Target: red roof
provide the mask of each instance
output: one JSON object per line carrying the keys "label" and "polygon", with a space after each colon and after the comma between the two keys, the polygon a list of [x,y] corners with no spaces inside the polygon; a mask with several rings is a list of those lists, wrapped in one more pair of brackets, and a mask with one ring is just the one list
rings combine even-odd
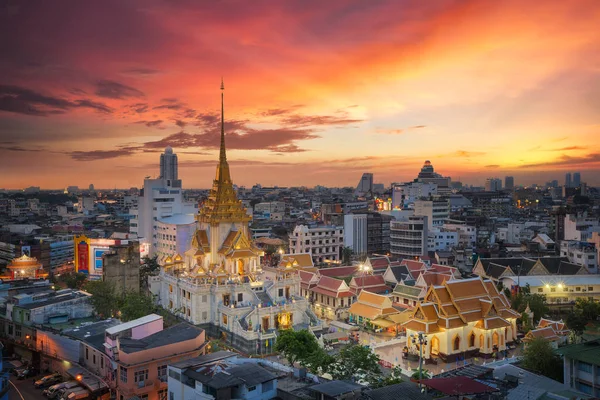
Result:
{"label": "red roof", "polygon": [[434,272],[426,271],[421,274],[426,285],[426,287],[428,287],[432,285],[438,286],[442,285],[444,281],[450,281],[452,276],[450,275],[452,274]]}
{"label": "red roof", "polygon": [[429,269],[429,271],[432,271],[446,273],[450,273],[454,274],[458,269],[455,267],[438,264],[432,264],[432,265]]}
{"label": "red roof", "polygon": [[355,287],[363,288],[381,285],[385,285],[385,281],[382,275],[365,275],[367,276],[354,277],[350,284],[355,283]]}
{"label": "red roof", "polygon": [[354,266],[344,266],[340,267],[336,267],[318,269],[321,276],[337,277],[343,277],[352,276],[356,271],[358,267]]}
{"label": "red roof", "polygon": [[455,377],[427,379],[421,380],[418,382],[439,391],[449,396],[471,395],[473,394],[488,393],[497,391],[497,389],[479,382],[473,379],[463,376],[455,376]]}
{"label": "red roof", "polygon": [[333,291],[337,291],[341,288],[340,287],[344,282],[343,280],[330,277],[326,276],[322,276],[317,284],[317,288],[318,287]]}
{"label": "red roof", "polygon": [[340,292],[323,288],[317,286],[310,289],[311,291],[312,292],[338,298],[345,297],[349,297],[354,296],[354,293],[353,293],[349,291]]}
{"label": "red roof", "polygon": [[418,271],[427,269],[426,268],[426,264],[420,261],[416,261],[406,259],[401,262],[401,265],[406,265],[409,270],[412,274],[413,271]]}
{"label": "red roof", "polygon": [[368,259],[373,269],[385,269],[388,267],[389,263],[389,259],[386,257],[373,257]]}

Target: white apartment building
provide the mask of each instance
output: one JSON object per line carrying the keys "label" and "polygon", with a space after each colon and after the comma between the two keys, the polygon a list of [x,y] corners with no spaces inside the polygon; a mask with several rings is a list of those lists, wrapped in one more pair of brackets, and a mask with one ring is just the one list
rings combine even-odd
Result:
{"label": "white apartment building", "polygon": [[579,216],[572,214],[568,214],[565,216],[564,231],[564,240],[587,241],[592,238],[593,232],[600,232],[600,221],[597,219],[589,217],[585,214]]}
{"label": "white apartment building", "polygon": [[596,248],[594,244],[574,241],[561,241],[560,246],[560,252],[561,256],[566,257],[574,264],[585,266],[591,273],[598,273],[598,256]]}
{"label": "white apartment building", "polygon": [[488,192],[498,191],[502,190],[502,180],[498,178],[487,178],[485,184],[485,191]]}
{"label": "white apartment building", "polygon": [[361,255],[367,253],[367,214],[346,214],[344,217],[344,246],[351,248],[354,254]]}
{"label": "white apartment building", "polygon": [[172,216],[163,218],[157,221],[157,228],[156,233],[157,239],[156,254],[159,262],[163,262],[167,257],[177,255],[183,255],[186,250],[190,248],[191,241],[196,228],[196,222],[193,214],[177,214]]}
{"label": "white apartment building", "polygon": [[142,254],[151,256],[156,253],[158,242],[157,231],[158,221],[168,217],[180,214],[195,214],[197,211],[197,203],[193,202],[185,202],[183,198],[180,180],[170,181],[166,179],[145,179],[143,188],[140,192],[137,209],[133,209],[129,212],[134,216],[130,222],[130,232],[138,237],[140,241],[140,250]]}
{"label": "white apartment building", "polygon": [[344,245],[344,228],[340,226],[321,226],[312,228],[305,225],[297,225],[289,238],[289,248],[291,254],[300,253],[310,253],[315,264],[332,262],[339,263],[341,251]]}
{"label": "white apartment building", "polygon": [[95,202],[95,198],[86,196],[82,196],[78,198],[77,209],[78,213],[88,213],[93,211],[94,210]]}
{"label": "white apartment building", "polygon": [[407,221],[392,221],[390,227],[390,251],[393,256],[405,258],[414,258],[427,254],[428,250],[428,217],[424,216],[410,216]]}
{"label": "white apartment building", "polygon": [[456,231],[458,234],[458,245],[462,247],[471,247],[476,245],[477,241],[477,228],[474,226],[458,223],[445,223],[442,227],[446,230]]}
{"label": "white apartment building", "polygon": [[447,251],[453,248],[458,246],[459,238],[459,234],[457,231],[447,230],[443,228],[434,228],[428,232],[428,251]]}
{"label": "white apartment building", "polygon": [[446,199],[442,200],[439,199],[435,200],[418,200],[414,202],[414,216],[423,216],[427,217],[428,225],[428,229],[431,229],[435,227],[441,227],[449,216],[449,205]]}
{"label": "white apartment building", "polygon": [[413,182],[406,183],[394,186],[392,192],[392,208],[406,208],[408,205],[413,203],[420,198],[427,197],[438,194],[438,185],[435,183]]}
{"label": "white apartment building", "polygon": [[525,241],[529,241],[538,233],[548,233],[548,228],[544,223],[533,221],[521,223],[508,223],[506,227],[497,228],[496,235],[498,241],[502,241],[507,244],[519,244]]}

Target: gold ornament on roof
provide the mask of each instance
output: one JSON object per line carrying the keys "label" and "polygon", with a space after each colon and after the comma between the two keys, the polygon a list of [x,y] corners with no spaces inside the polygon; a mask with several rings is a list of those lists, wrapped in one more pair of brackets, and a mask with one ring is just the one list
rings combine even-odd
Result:
{"label": "gold ornament on roof", "polygon": [[221,137],[219,162],[217,167],[215,179],[211,190],[208,197],[196,218],[200,222],[215,224],[226,222],[248,222],[252,219],[247,213],[241,202],[237,197],[234,189],[226,156],[224,121],[224,85],[221,81],[221,98],[222,102],[221,107]]}

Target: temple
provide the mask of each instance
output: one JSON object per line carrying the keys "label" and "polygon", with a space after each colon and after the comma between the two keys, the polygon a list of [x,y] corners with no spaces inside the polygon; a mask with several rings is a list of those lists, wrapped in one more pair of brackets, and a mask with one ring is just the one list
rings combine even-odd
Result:
{"label": "temple", "polygon": [[[409,338],[423,332],[427,340],[423,350],[423,358],[428,359],[438,358],[446,362],[451,362],[461,357],[467,357],[478,354],[492,354],[496,352],[506,350],[507,344],[514,341],[517,335],[516,320],[521,315],[511,309],[509,301],[504,293],[499,293],[493,281],[479,278],[446,281],[441,285],[430,286],[424,299],[417,304],[407,322],[403,324]],[[419,354],[419,343],[413,343],[409,340],[410,347],[405,349],[406,353]]]}
{"label": "temple", "polygon": [[10,272],[10,279],[33,279],[45,277],[48,275],[44,270],[42,264],[34,257],[30,257],[24,254],[20,257],[14,258],[11,263],[7,265],[7,268]]}
{"label": "temple", "polygon": [[297,263],[280,263],[279,267],[261,267],[261,257],[265,254],[250,241],[248,224],[251,219],[238,199],[234,189],[226,154],[224,119],[224,87],[221,83],[221,119],[219,160],[214,181],[208,197],[195,217],[197,226],[189,249],[183,254],[174,254],[165,258],[158,280],[151,285],[162,306],[176,315],[207,330],[209,335],[230,340],[233,345],[247,352],[266,352],[269,342],[273,343],[279,329],[293,328],[297,329],[306,328],[316,331],[321,329],[321,322],[308,307],[308,300],[300,295],[300,281]]}

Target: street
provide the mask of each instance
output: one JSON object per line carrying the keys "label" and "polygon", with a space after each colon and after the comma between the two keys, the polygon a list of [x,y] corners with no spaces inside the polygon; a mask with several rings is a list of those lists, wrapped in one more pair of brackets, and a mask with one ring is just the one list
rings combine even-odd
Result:
{"label": "street", "polygon": [[33,384],[33,378],[30,378],[22,380],[17,380],[17,378],[11,375],[10,380],[9,400],[40,400],[45,399],[42,393],[42,389],[36,389]]}

